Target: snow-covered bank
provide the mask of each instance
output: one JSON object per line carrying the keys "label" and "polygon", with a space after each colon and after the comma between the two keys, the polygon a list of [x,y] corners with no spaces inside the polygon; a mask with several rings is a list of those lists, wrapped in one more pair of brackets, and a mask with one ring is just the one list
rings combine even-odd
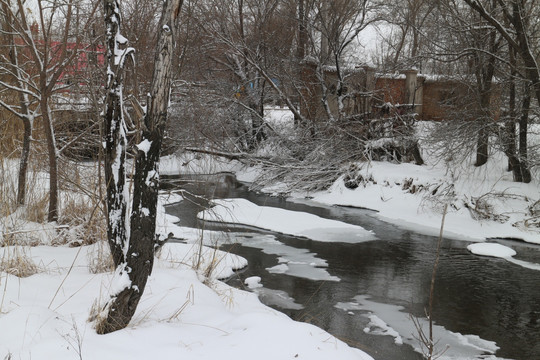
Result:
{"label": "snow-covered bank", "polygon": [[[312,193],[289,192],[292,200],[308,198],[314,203],[358,207],[376,210],[381,219],[425,234],[438,235],[440,228],[444,204],[449,204],[444,230],[446,237],[471,241],[483,241],[490,238],[510,238],[540,244],[540,227],[530,220],[540,215],[540,185],[536,178],[529,184],[512,182],[512,174],[506,170],[506,158],[500,153],[493,153],[487,165],[479,168],[463,163],[457,164],[439,163],[427,156],[426,161],[428,165],[400,164],[381,162],[358,163],[353,165],[354,171],[343,169],[344,174],[328,190]],[[207,174],[213,170],[234,172],[241,182],[253,182],[263,171],[255,166],[244,166],[237,161],[215,160],[207,156],[192,156],[184,155],[180,158],[168,157],[166,161],[168,174],[192,173],[200,170]],[[288,193],[287,185],[278,183],[259,190],[271,194]],[[356,187],[346,184],[351,177]]]}
{"label": "snow-covered bank", "polygon": [[[262,304],[256,294],[232,288],[217,279],[229,277],[235,269],[244,268],[248,262],[244,258],[201,245],[200,232],[173,224],[179,219],[166,214],[163,205],[180,200],[178,196],[161,196],[158,208],[158,233],[172,233],[188,243],[167,243],[161,248],[134,318],[127,328],[107,335],[97,335],[89,318],[109,296],[113,272],[108,270],[108,246],[101,242],[89,246],[68,247],[68,246],[51,246],[65,227],[55,224],[43,225],[25,220],[25,208],[0,219],[0,234],[11,246],[0,247],[0,359],[281,359],[287,358],[368,360],[373,359],[360,350],[350,347],[314,325],[298,322]],[[298,310],[303,307],[280,291],[258,288],[260,295]],[[205,241],[213,245],[222,235],[219,233],[205,232]],[[297,253],[292,259],[309,258],[312,254]],[[79,245],[80,241],[70,242],[75,246]]]}
{"label": "snow-covered bank", "polygon": [[225,199],[223,200],[213,200],[214,207],[198,214],[199,219],[207,221],[220,222],[245,225],[302,237],[318,241],[335,242],[348,242],[355,243],[374,239],[374,235],[360,226],[348,224],[340,221],[325,219],[315,215],[307,213],[287,210],[265,206],[259,206],[245,199]]}
{"label": "snow-covered bank", "polygon": [[[205,269],[218,263],[216,273],[220,277],[226,276],[235,268],[245,266],[245,259],[206,248],[201,252],[192,244],[165,244],[162,249],[134,318],[128,328],[106,335],[97,335],[88,319],[94,301],[107,298],[112,277],[111,273],[92,274],[88,266],[102,250],[96,245],[76,248],[39,246],[22,250],[35,264],[39,264],[40,272],[27,278],[19,278],[5,272],[0,272],[0,282],[3,292],[0,310],[0,329],[7,329],[0,338],[0,356],[16,359],[145,359],[149,357],[163,359],[273,359],[301,358],[308,359],[344,359],[367,360],[372,358],[359,350],[352,348],[315,326],[293,321],[281,313],[261,304],[255,294],[235,289],[217,280],[201,276],[208,273]],[[202,258],[201,271],[197,272],[192,267],[194,258]],[[11,248],[2,248],[0,256],[5,259]]]}
{"label": "snow-covered bank", "polygon": [[539,200],[538,183],[523,184],[510,181],[504,171],[498,176],[486,174],[475,168],[475,174],[452,179],[441,168],[408,164],[396,164],[380,162],[371,162],[358,171],[358,175],[363,179],[355,189],[346,188],[343,177],[335,182],[328,191],[309,194],[313,201],[329,205],[338,205],[370,208],[378,211],[378,216],[388,221],[425,233],[438,234],[442,217],[442,209],[444,202],[449,204],[444,227],[445,235],[453,238],[480,241],[490,238],[513,238],[540,244],[540,227],[524,227],[524,221],[531,216],[529,207]]}

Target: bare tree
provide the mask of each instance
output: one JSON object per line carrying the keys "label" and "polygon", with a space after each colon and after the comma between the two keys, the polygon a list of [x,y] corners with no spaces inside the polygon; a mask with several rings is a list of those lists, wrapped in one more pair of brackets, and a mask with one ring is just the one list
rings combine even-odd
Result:
{"label": "bare tree", "polygon": [[17,193],[17,205],[24,205],[26,202],[26,187],[27,171],[30,152],[30,147],[34,121],[36,117],[36,112],[31,109],[29,90],[28,76],[19,65],[19,55],[18,48],[15,43],[14,33],[11,28],[12,21],[12,13],[9,8],[11,7],[10,1],[6,1],[1,4],[2,8],[2,34],[4,39],[4,43],[8,50],[8,56],[3,55],[0,65],[0,69],[7,75],[5,80],[1,81],[0,84],[4,93],[14,89],[18,96],[18,104],[9,104],[0,99],[0,104],[3,108],[16,115],[23,123],[24,128],[23,143],[19,167]]}
{"label": "bare tree", "polygon": [[158,27],[158,40],[156,44],[154,70],[140,142],[137,146],[133,184],[133,199],[129,216],[128,205],[129,194],[126,185],[126,139],[122,90],[123,78],[127,59],[132,56],[134,49],[126,47],[127,39],[120,34],[121,18],[118,0],[104,0],[105,17],[107,36],[107,95],[105,113],[107,151],[106,156],[106,168],[108,219],[108,240],[116,267],[116,279],[121,285],[117,292],[113,294],[103,309],[102,317],[96,328],[99,333],[109,333],[126,327],[134,314],[153,266],[156,237],[157,200],[159,183],[159,158],[167,117],[172,76],[172,60],[174,52],[174,33],[177,27],[182,0],[164,0],[161,18]]}
{"label": "bare tree", "polygon": [[[345,52],[357,37],[360,32],[377,19],[377,10],[378,4],[370,0],[361,0],[357,1],[320,1],[316,6],[316,13],[310,24],[312,36],[318,33],[321,39],[316,73],[322,89],[322,102],[329,120],[342,119],[345,115],[344,99],[349,95],[346,90],[347,73],[344,69]],[[332,112],[328,103],[329,91],[324,69],[324,65],[330,65],[334,67],[337,81],[335,91],[337,103],[337,115]],[[311,42],[316,42],[314,37]]]}
{"label": "bare tree", "polygon": [[[523,77],[529,82],[531,87],[530,91],[534,93],[537,101],[540,105],[540,67],[536,59],[538,54],[536,49],[532,47],[534,43],[532,40],[534,25],[531,19],[528,15],[538,10],[538,2],[535,0],[529,0],[495,1],[499,5],[494,9],[489,7],[484,1],[478,0],[465,0],[466,4],[483,18],[501,36],[506,40],[511,51],[518,55],[523,65]],[[522,111],[519,123],[520,127],[519,137],[520,151],[519,153],[522,166],[522,180],[525,182],[530,182],[530,175],[527,169],[527,132],[530,102],[530,92],[525,90],[523,100]]]}
{"label": "bare tree", "polygon": [[24,1],[18,1],[13,6],[10,0],[0,0],[1,8],[5,14],[3,18],[10,19],[9,27],[6,31],[13,36],[15,45],[19,49],[18,54],[28,58],[23,64],[19,62],[14,71],[14,59],[10,59],[5,67],[15,79],[15,87],[10,83],[3,82],[1,86],[15,92],[22,93],[22,97],[28,96],[28,101],[22,100],[24,104],[35,103],[39,108],[39,113],[33,110],[32,114],[17,105],[13,106],[3,103],[4,107],[24,119],[34,120],[38,115],[42,120],[47,146],[49,164],[49,198],[48,221],[56,221],[58,217],[58,159],[59,155],[54,132],[54,120],[52,112],[53,98],[54,94],[67,88],[61,83],[62,77],[72,62],[76,60],[82,50],[81,45],[82,34],[87,30],[91,22],[96,5],[91,11],[84,26],[80,28],[74,26],[76,1],[70,0],[66,2],[41,0],[36,2],[37,8],[36,21],[31,18]]}
{"label": "bare tree", "polygon": [[433,33],[432,28],[436,26],[437,16],[437,8],[438,2],[426,0],[407,0],[403,3],[393,3],[385,4],[383,11],[383,21],[387,22],[393,30],[387,34],[384,40],[389,46],[389,52],[387,60],[383,66],[388,69],[415,68],[423,71],[423,56],[428,37]]}

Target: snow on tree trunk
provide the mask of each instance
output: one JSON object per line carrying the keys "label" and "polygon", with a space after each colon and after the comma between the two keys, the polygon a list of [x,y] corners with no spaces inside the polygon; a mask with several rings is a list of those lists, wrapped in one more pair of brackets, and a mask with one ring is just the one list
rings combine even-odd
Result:
{"label": "snow on tree trunk", "polygon": [[106,17],[105,17],[107,41],[107,91],[105,105],[105,179],[107,187],[107,212],[108,240],[114,262],[117,267],[125,260],[123,248],[127,240],[126,220],[128,204],[128,189],[126,185],[126,149],[127,143],[123,113],[122,87],[125,58],[131,54],[134,50],[129,48],[121,50],[120,46],[127,43],[120,33],[121,19],[117,0],[105,0],[104,4]]}
{"label": "snow on tree trunk", "polygon": [[[122,244],[123,261],[118,264],[116,276],[118,286],[106,307],[108,313],[98,328],[98,332],[109,333],[126,327],[134,314],[153,266],[156,237],[156,226],[157,204],[159,184],[159,159],[164,130],[166,124],[172,74],[172,59],[174,51],[174,30],[176,29],[182,0],[164,0],[163,11],[159,26],[159,33],[156,47],[155,62],[150,94],[142,134],[142,139],[138,146],[135,167],[132,210],[129,227],[129,237]],[[114,9],[107,8],[113,1],[107,0],[106,4],[106,9],[114,13],[119,25],[118,5],[114,2]],[[116,223],[109,208],[109,225],[123,225],[124,217]],[[121,150],[121,146],[117,146],[116,150]],[[119,99],[121,105],[121,92]]]}

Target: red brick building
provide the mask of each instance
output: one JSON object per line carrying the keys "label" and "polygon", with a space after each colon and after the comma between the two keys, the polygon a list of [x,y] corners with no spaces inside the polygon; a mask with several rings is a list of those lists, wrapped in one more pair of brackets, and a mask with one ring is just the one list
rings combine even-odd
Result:
{"label": "red brick building", "polygon": [[[347,69],[346,90],[348,94],[344,101],[346,117],[371,117],[383,115],[390,108],[399,113],[415,113],[418,120],[441,120],[447,118],[452,114],[460,113],[462,117],[473,119],[478,112],[479,103],[476,99],[474,83],[458,77],[422,75],[415,70],[407,70],[397,74],[391,74],[379,73],[371,67],[364,66],[359,68]],[[326,114],[321,102],[322,88],[315,75],[316,65],[308,63],[305,67],[303,80],[308,85],[303,95],[305,102],[301,104],[301,110],[308,118],[317,119]],[[337,115],[337,97],[335,93],[337,82],[336,70],[331,67],[325,67],[324,72],[325,83],[328,90],[328,104],[332,113]],[[499,118],[500,87],[495,84],[491,99],[493,119]]]}

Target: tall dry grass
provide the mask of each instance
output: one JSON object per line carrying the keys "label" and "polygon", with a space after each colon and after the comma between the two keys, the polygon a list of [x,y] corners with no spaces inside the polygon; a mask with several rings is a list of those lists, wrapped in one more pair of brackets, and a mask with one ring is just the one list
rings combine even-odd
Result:
{"label": "tall dry grass", "polygon": [[[49,198],[48,189],[48,160],[47,153],[44,148],[44,143],[38,140],[32,141],[27,174],[26,201],[24,205],[17,204],[18,175],[21,146],[21,142],[17,140],[9,147],[4,145],[0,150],[0,246],[28,243],[24,238],[30,236],[24,230],[28,223],[44,224],[46,222]],[[106,238],[106,230],[102,196],[104,192],[99,177],[99,164],[95,162],[82,163],[60,157],[59,165],[60,215],[57,226],[58,234],[53,240],[53,244],[69,244],[74,246],[92,244]],[[0,134],[0,145],[8,142],[6,138],[16,139],[17,127],[12,125],[11,132],[4,128]]]}

